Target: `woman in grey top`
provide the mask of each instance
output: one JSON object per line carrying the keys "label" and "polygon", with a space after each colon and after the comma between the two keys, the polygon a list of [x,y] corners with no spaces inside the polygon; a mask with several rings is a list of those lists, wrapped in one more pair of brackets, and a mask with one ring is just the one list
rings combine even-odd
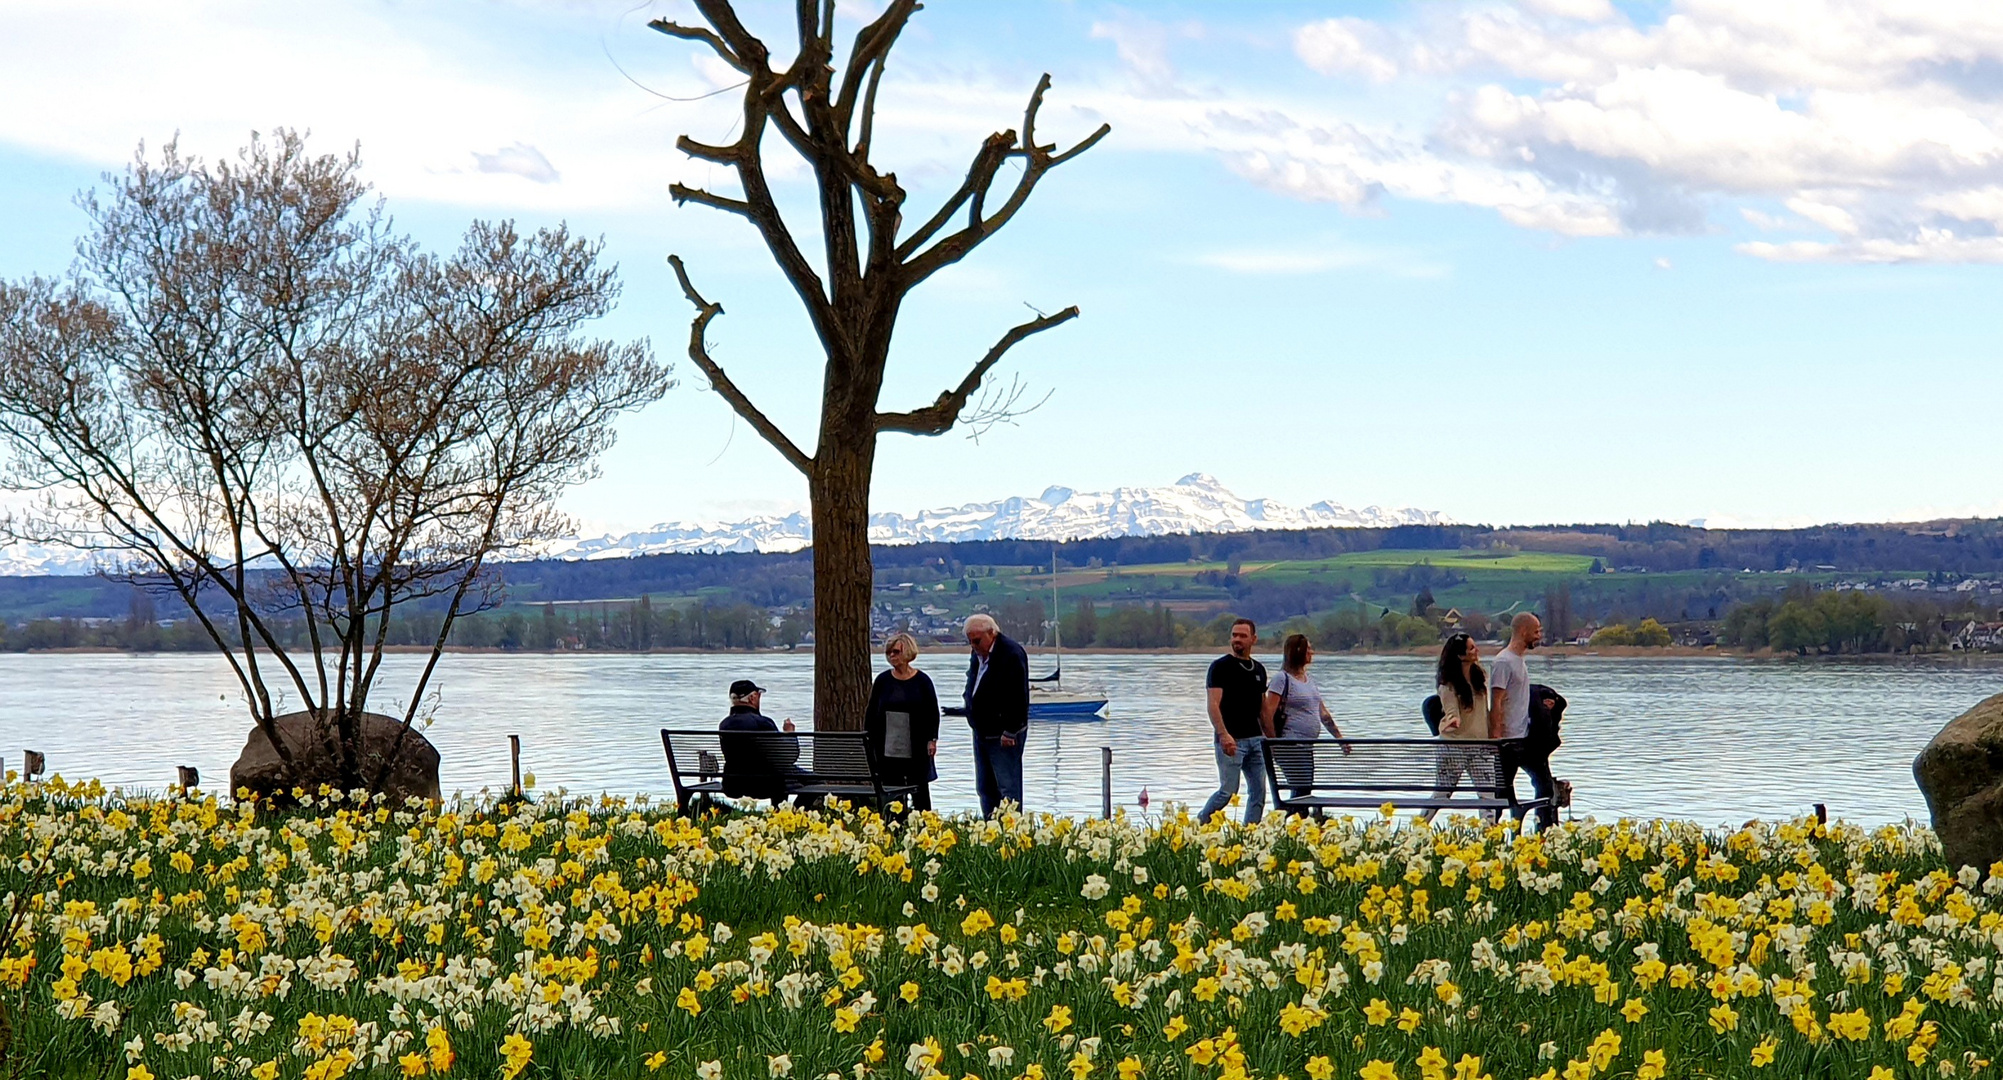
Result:
{"label": "woman in grey top", "polygon": [[[1263,705],[1262,726],[1268,738],[1313,740],[1325,729],[1338,741],[1343,737],[1327,706],[1322,692],[1306,671],[1315,656],[1307,635],[1297,633],[1288,636],[1283,643],[1283,664],[1281,672],[1269,682]],[[1312,789],[1314,768],[1313,752],[1303,747],[1278,747],[1269,751],[1293,798],[1304,798]],[[1342,751],[1349,753],[1351,748],[1345,743]]]}

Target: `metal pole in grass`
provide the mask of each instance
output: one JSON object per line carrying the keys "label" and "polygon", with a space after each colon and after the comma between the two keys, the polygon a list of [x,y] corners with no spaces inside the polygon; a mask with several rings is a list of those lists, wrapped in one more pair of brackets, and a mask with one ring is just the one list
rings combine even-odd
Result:
{"label": "metal pole in grass", "polygon": [[521,775],[520,754],[521,745],[519,736],[511,734],[509,738],[511,750],[511,789],[512,797],[519,799],[523,794]]}
{"label": "metal pole in grass", "polygon": [[1113,751],[1110,746],[1101,746],[1102,766],[1102,816],[1109,821],[1113,815],[1112,790],[1112,769]]}

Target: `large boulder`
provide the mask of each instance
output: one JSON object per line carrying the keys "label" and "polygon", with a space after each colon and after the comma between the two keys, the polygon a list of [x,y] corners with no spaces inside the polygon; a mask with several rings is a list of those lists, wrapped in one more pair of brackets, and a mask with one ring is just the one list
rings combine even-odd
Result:
{"label": "large boulder", "polygon": [[1985,700],[1947,724],[1917,756],[1913,767],[1916,780],[1928,802],[1934,827],[1942,843],[1947,862],[1954,869],[1968,864],[1984,870],[2003,857],[2003,693]]}
{"label": "large boulder", "polygon": [[[276,716],[273,726],[294,759],[291,768],[282,761],[262,727],[254,727],[230,774],[232,793],[247,788],[261,799],[285,802],[294,786],[313,792],[323,785],[341,788],[341,753],[336,726],[321,714],[302,711]],[[395,761],[390,767],[378,792],[396,804],[412,796],[434,801],[440,799],[439,751],[414,727],[404,737]],[[358,759],[365,782],[379,771],[403,726],[401,721],[381,714],[363,713],[360,719]]]}

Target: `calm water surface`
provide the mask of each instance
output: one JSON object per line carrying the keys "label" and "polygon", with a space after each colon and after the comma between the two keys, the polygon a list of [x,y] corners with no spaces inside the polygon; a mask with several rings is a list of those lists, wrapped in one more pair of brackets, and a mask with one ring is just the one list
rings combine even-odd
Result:
{"label": "calm water surface", "polygon": [[[1673,816],[1717,824],[1800,814],[1818,801],[1849,820],[1878,823],[1927,816],[1909,764],[1942,724],[2003,686],[2003,667],[1887,663],[1791,663],[1713,659],[1557,658],[1535,655],[1531,675],[1558,688],[1571,702],[1555,769],[1577,785],[1576,815]],[[725,710],[724,686],[746,676],[768,687],[765,712],[803,722],[810,716],[811,658],[804,655],[507,656],[448,655],[439,668],[435,724],[427,733],[442,752],[445,790],[500,789],[508,780],[507,735],[520,734],[540,791],[671,793],[657,732],[661,726],[711,726]],[[52,772],[156,791],[171,783],[177,763],[197,766],[210,789],[220,789],[250,727],[236,687],[222,664],[210,656],[0,655],[0,754],[17,769],[22,748],[45,751]],[[1026,762],[1029,807],[1096,814],[1100,801],[1100,746],[1112,747],[1115,804],[1133,808],[1143,786],[1158,810],[1165,800],[1199,803],[1216,784],[1202,684],[1208,657],[1067,654],[1068,682],[1103,690],[1113,701],[1104,723],[1041,723],[1031,732]],[[1431,662],[1409,657],[1324,657],[1311,668],[1346,733],[1364,737],[1424,735],[1417,702],[1429,691]],[[944,808],[974,804],[965,728],[948,717],[934,799]],[[936,650],[921,659],[947,697],[957,696],[965,655]],[[387,689],[407,686],[417,673],[418,657],[387,660]]]}

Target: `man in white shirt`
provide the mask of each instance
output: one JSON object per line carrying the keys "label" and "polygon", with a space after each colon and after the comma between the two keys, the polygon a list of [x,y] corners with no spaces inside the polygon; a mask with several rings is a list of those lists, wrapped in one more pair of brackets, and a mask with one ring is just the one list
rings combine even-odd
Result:
{"label": "man in white shirt", "polygon": [[[1531,700],[1526,654],[1543,642],[1541,622],[1533,613],[1523,612],[1513,617],[1511,642],[1491,661],[1488,677],[1491,691],[1490,738],[1520,741],[1504,748],[1499,763],[1498,788],[1514,800],[1514,779],[1519,768],[1530,775],[1536,797],[1548,799],[1555,790],[1547,754],[1535,756],[1525,753],[1519,743],[1529,735]],[[1555,810],[1547,806],[1537,809],[1540,828],[1555,823]],[[1514,814],[1520,820],[1526,813],[1521,807]]]}

